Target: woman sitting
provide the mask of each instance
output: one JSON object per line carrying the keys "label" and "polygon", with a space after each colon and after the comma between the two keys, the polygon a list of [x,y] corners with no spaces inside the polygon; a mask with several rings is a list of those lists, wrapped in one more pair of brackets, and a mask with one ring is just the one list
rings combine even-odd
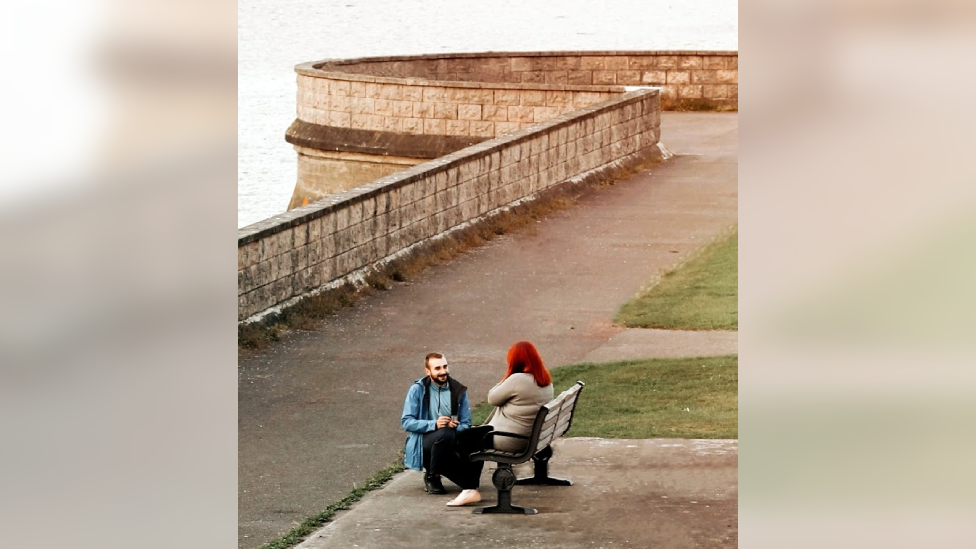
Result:
{"label": "woman sitting", "polygon": [[[484,461],[471,462],[468,457],[472,452],[491,447],[504,451],[517,452],[524,450],[527,441],[505,436],[484,436],[491,431],[501,431],[528,436],[531,431],[534,420],[540,408],[553,399],[553,388],[550,375],[533,343],[522,341],[515,344],[509,349],[507,357],[507,370],[503,379],[488,392],[488,402],[495,407],[484,426],[470,428],[463,432],[456,443],[459,456],[473,478],[479,478]],[[447,506],[460,506],[478,502],[481,498],[480,492],[476,488],[463,490],[453,501],[447,502]]]}
{"label": "woman sitting", "polygon": [[[526,340],[513,345],[508,352],[507,360],[508,366],[505,377],[488,392],[487,399],[490,404],[496,407],[486,423],[492,426],[494,430],[529,436],[539,409],[554,398],[551,377],[534,345]],[[494,449],[510,452],[519,452],[524,450],[527,440],[504,436],[493,436]]]}

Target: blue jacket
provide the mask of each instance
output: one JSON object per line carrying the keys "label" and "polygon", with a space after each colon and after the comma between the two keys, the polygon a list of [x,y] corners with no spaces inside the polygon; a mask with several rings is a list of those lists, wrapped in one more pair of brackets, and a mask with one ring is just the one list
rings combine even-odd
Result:
{"label": "blue jacket", "polygon": [[[409,388],[404,404],[401,419],[402,428],[408,433],[405,444],[404,465],[407,469],[423,470],[422,448],[423,434],[436,430],[436,418],[431,418],[429,411],[429,387],[431,382],[429,376],[425,376],[416,380]],[[457,415],[459,424],[455,431],[460,432],[468,429],[471,425],[470,407],[467,395],[467,388],[453,378],[448,377],[448,386],[451,392],[451,415]]]}

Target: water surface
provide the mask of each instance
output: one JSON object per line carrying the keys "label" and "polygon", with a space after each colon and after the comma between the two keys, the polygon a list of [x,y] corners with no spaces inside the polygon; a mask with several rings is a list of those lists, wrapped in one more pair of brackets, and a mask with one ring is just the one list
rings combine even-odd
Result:
{"label": "water surface", "polygon": [[438,53],[503,51],[592,50],[738,50],[737,2],[718,0],[641,0],[595,1],[567,0],[556,3],[539,0],[464,2],[440,0],[413,0],[383,1],[243,0],[238,3],[238,224],[239,228],[285,211],[293,190],[297,172],[295,151],[284,139],[285,131],[296,115],[296,76],[292,67],[303,62],[331,58]]}

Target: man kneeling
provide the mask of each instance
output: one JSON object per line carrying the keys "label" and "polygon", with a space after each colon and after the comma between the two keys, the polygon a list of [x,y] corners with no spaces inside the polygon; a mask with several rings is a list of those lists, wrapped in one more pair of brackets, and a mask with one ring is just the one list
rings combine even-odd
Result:
{"label": "man kneeling", "polygon": [[446,477],[462,488],[462,492],[447,506],[459,506],[481,501],[481,496],[478,490],[484,461],[468,461],[466,452],[460,457],[455,449],[455,438],[471,427],[470,407],[466,387],[450,376],[447,361],[441,353],[429,353],[425,360],[425,376],[418,379],[410,386],[404,403],[401,425],[408,434],[406,441],[404,462],[405,468],[425,471],[425,490],[431,494],[446,494],[440,477]]}

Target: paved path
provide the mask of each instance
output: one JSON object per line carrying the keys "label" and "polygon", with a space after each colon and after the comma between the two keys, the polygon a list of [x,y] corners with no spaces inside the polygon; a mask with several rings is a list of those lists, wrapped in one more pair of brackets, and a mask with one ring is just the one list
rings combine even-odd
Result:
{"label": "paved path", "polygon": [[550,368],[585,360],[662,356],[736,353],[735,334],[648,333],[636,336],[610,322],[615,312],[652,274],[661,272],[737,222],[737,113],[664,113],[661,141],[679,156],[589,196],[577,206],[554,215],[530,229],[496,240],[444,266],[428,269],[416,280],[358,302],[357,306],[329,319],[321,332],[294,333],[268,351],[240,362],[239,374],[239,546],[246,549],[257,547],[344,497],[359,482],[393,462],[405,439],[398,422],[408,383],[423,374],[423,356],[432,349],[446,353],[454,376],[468,385],[475,404],[502,375],[507,348],[518,339],[533,340]]}
{"label": "paved path", "polygon": [[[540,513],[532,516],[496,515],[474,515],[471,508],[447,508],[445,504],[460,490],[447,482],[448,495],[431,496],[423,492],[421,472],[403,472],[378,491],[373,492],[301,544],[298,549],[397,548],[463,549],[542,549],[646,548],[735,549],[738,543],[737,486],[738,441],[731,440],[684,440],[676,439],[616,440],[585,438],[560,439],[555,445],[550,475],[575,481],[571,487],[515,486],[513,504],[536,508]],[[482,479],[483,505],[495,505],[496,497],[487,466]],[[519,476],[531,476],[531,465],[519,467]],[[579,404],[587,405],[585,390]]]}

